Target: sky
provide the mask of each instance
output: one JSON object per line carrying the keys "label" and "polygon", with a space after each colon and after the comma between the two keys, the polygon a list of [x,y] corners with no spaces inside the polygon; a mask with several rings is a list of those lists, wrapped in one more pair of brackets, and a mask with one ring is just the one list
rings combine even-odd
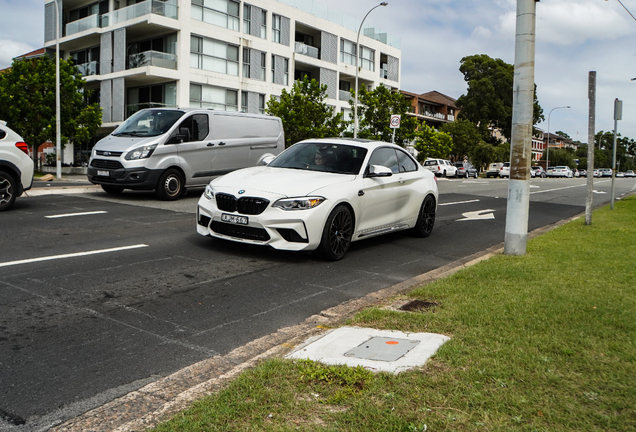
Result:
{"label": "sky", "polygon": [[[636,15],[636,0],[543,0],[536,3],[535,81],[539,103],[543,108],[545,120],[536,126],[546,131],[549,127],[550,132],[563,131],[576,141],[587,142],[589,123],[588,76],[590,71],[597,71],[595,131],[614,131],[614,99],[623,100],[622,119],[618,121],[617,133],[636,140],[636,79],[636,41],[636,21],[629,13]],[[456,99],[467,91],[467,84],[459,70],[461,58],[481,53],[514,65],[517,0],[388,0],[388,6],[375,9],[365,18],[364,27],[372,26],[401,40],[402,59],[401,70],[401,90],[420,94],[435,90]],[[0,69],[10,66],[13,57],[43,47],[44,0],[0,0],[0,11],[4,17],[0,32]],[[319,0],[324,4],[359,20],[380,1],[374,0]]]}

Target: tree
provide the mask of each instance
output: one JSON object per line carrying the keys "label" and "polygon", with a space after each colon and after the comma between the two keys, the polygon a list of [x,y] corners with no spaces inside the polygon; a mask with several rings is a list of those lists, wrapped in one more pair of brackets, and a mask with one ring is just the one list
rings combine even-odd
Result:
{"label": "tree", "polygon": [[[469,56],[462,58],[460,69],[468,86],[467,93],[459,97],[456,103],[462,109],[457,117],[469,120],[478,125],[483,138],[492,141],[492,137],[489,131],[489,127],[495,127],[500,129],[509,142],[511,138],[514,66],[506,63],[500,59],[493,59],[486,54]],[[533,125],[543,120],[543,111],[538,103],[535,84],[533,115]]]}
{"label": "tree", "polygon": [[443,132],[438,132],[433,128],[423,123],[415,133],[415,141],[414,148],[418,151],[417,158],[418,162],[423,162],[427,157],[440,158],[447,158],[453,149],[453,141],[450,135]]}
{"label": "tree", "polygon": [[[389,88],[381,85],[368,92],[364,86],[360,90],[358,112],[359,128],[357,137],[390,142],[392,141],[393,131],[390,127],[391,115],[401,115],[401,123],[399,128],[395,129],[395,143],[404,147],[414,139],[418,121],[413,117],[407,115],[411,105],[400,92],[391,92]],[[353,110],[355,101],[352,97],[350,104]],[[353,96],[356,93],[352,91]]]}
{"label": "tree", "polygon": [[555,131],[555,134],[563,137],[569,139],[571,139],[571,137],[567,134],[566,133],[561,131],[557,131],[556,133]]}
{"label": "tree", "polygon": [[343,120],[342,112],[334,114],[334,109],[325,103],[327,85],[321,85],[314,79],[309,80],[306,75],[302,80],[295,81],[290,91],[283,89],[279,100],[273,97],[268,101],[266,112],[271,115],[277,116],[281,118],[285,132],[286,148],[305,139],[341,136],[348,124]]}
{"label": "tree", "polygon": [[[32,150],[33,158],[37,169],[37,148],[47,140],[54,141],[56,134],[56,69],[54,60],[45,56],[34,59],[15,59],[10,69],[0,75],[0,117],[7,122],[9,126],[22,136]],[[101,125],[101,109],[98,104],[88,104],[89,91],[85,90],[85,82],[73,62],[60,60],[60,127],[61,142],[84,143],[94,136]]]}
{"label": "tree", "polygon": [[473,154],[475,149],[482,141],[479,130],[475,124],[468,120],[462,119],[458,119],[455,121],[444,124],[440,129],[441,131],[451,136],[453,143],[453,149],[452,154],[455,161],[462,161],[465,155],[473,159]]}

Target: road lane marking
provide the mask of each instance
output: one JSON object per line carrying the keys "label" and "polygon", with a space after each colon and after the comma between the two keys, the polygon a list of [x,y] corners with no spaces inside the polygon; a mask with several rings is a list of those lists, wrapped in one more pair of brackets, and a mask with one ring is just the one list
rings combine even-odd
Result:
{"label": "road lane marking", "polygon": [[97,254],[121,251],[145,247],[149,246],[145,244],[139,244],[137,245],[127,246],[123,247],[106,249],[91,251],[59,255],[44,257],[35,258],[15,261],[0,263],[0,267],[4,267],[9,266],[30,263],[39,262],[51,260],[69,258],[92,255]]}
{"label": "road lane marking", "polygon": [[440,203],[439,206],[444,206],[448,205],[461,204],[468,203],[477,202],[481,201],[478,199],[474,199],[476,200],[471,200],[458,202],[444,203]]}
{"label": "road lane marking", "polygon": [[496,211],[491,209],[483,210],[463,213],[464,219],[458,219],[455,221],[483,220],[495,219],[493,212]]}
{"label": "road lane marking", "polygon": [[[529,193],[532,194],[542,193],[554,191],[567,189],[577,187],[586,187],[588,183],[584,183],[582,184],[569,186],[551,189],[544,190],[532,192]],[[606,182],[609,180],[604,180],[606,181],[602,181],[596,182],[597,184]]]}
{"label": "road lane marking", "polygon": [[47,218],[60,218],[65,217],[80,216],[98,214],[103,214],[108,213],[105,211],[96,211],[92,212],[86,212],[76,213],[64,214],[56,215],[44,216]]}

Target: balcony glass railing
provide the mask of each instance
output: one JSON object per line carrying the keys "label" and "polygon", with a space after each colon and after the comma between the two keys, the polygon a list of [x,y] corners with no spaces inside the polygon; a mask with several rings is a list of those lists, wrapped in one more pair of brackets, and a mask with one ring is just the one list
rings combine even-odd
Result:
{"label": "balcony glass railing", "polygon": [[132,69],[144,66],[154,66],[177,70],[177,55],[162,52],[149,50],[144,52],[129,55],[128,58],[127,69]]}
{"label": "balcony glass railing", "polygon": [[77,65],[77,67],[79,71],[83,76],[98,75],[99,75],[99,62],[97,61],[93,61],[86,63]]}
{"label": "balcony glass railing", "polygon": [[101,16],[100,27],[105,27],[123,22],[142,16],[149,14],[155,14],[176,19],[178,18],[178,9],[176,4],[176,0],[163,1],[161,0],[147,0],[143,2],[119,9]]}
{"label": "balcony glass railing", "polygon": [[339,90],[339,100],[344,101],[348,101],[352,99],[353,99],[350,92],[351,91]]}
{"label": "balcony glass railing", "polygon": [[309,56],[314,58],[319,59],[319,49],[315,47],[304,44],[300,42],[295,42],[295,48],[294,52],[297,53]]}
{"label": "balcony glass railing", "polygon": [[92,15],[66,24],[66,31],[65,35],[67,36],[87,30],[99,27],[99,15]]}
{"label": "balcony glass railing", "polygon": [[142,109],[151,108],[176,108],[176,104],[169,104],[157,102],[147,102],[143,103],[139,103],[126,105],[126,118],[138,111]]}
{"label": "balcony glass railing", "polygon": [[445,115],[441,113],[428,111],[424,111],[424,115],[427,115],[425,116],[441,119],[445,119]]}

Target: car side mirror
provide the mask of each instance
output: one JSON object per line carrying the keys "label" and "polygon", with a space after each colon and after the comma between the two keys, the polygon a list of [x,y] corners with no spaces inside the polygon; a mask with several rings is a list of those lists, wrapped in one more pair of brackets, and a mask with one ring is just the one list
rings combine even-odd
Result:
{"label": "car side mirror", "polygon": [[190,140],[190,133],[189,129],[185,127],[181,127],[180,129],[179,127],[179,131],[175,137],[178,142],[189,142]]}
{"label": "car side mirror", "polygon": [[258,165],[263,165],[265,166],[272,162],[275,158],[275,156],[273,155],[268,155],[264,157],[263,157]]}
{"label": "car side mirror", "polygon": [[366,177],[370,178],[381,177],[389,177],[393,175],[392,171],[387,167],[379,165],[370,165],[368,169],[368,171]]}

